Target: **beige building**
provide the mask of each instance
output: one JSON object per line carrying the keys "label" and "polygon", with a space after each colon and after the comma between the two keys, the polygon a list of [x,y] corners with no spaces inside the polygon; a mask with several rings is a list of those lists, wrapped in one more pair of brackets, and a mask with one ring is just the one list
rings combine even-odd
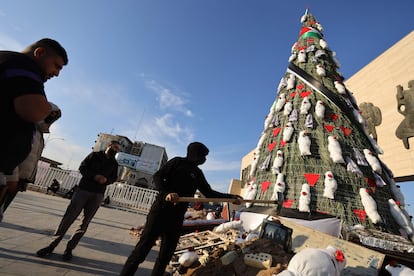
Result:
{"label": "beige building", "polygon": [[[409,138],[410,135],[414,136],[414,84],[411,91],[408,86],[409,80],[414,80],[414,30],[406,36],[359,71],[347,80],[345,82],[347,89],[353,92],[359,106],[364,103],[370,103],[379,108],[381,115],[381,120],[372,120],[381,123],[374,127],[378,138],[378,145],[383,149],[384,153],[378,157],[392,170],[397,181],[401,181],[414,180],[414,138]],[[408,119],[411,113],[412,121],[405,120],[406,125],[406,129],[403,134],[408,140],[410,144],[409,150],[405,148],[403,141],[396,136],[396,131],[404,119]],[[403,88],[403,92],[405,103],[401,108],[405,108],[406,117],[398,111],[397,88],[400,84]]]}

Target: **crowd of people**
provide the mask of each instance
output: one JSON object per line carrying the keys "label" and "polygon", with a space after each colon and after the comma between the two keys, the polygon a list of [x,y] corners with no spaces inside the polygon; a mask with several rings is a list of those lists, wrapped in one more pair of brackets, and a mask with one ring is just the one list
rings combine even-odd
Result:
{"label": "crowd of people", "polygon": [[[14,198],[19,190],[25,190],[27,183],[33,183],[36,175],[37,163],[44,147],[43,133],[48,133],[51,125],[62,116],[58,106],[48,101],[43,84],[50,78],[59,76],[60,71],[68,64],[68,56],[65,49],[55,40],[46,37],[32,44],[21,52],[0,51],[0,109],[4,113],[0,120],[7,131],[7,135],[0,135],[0,217],[1,222],[3,214]],[[186,157],[175,157],[170,160],[154,174],[153,179],[159,193],[147,217],[147,221],[141,237],[125,263],[119,275],[134,275],[140,265],[145,259],[157,239],[161,238],[160,250],[151,275],[163,275],[177,245],[188,203],[178,201],[180,197],[193,197],[197,190],[207,197],[224,198],[233,198],[239,205],[243,200],[240,196],[218,192],[212,189],[199,166],[205,162],[209,149],[199,141],[188,144]],[[117,180],[118,165],[114,157],[121,149],[121,144],[114,140],[109,143],[104,151],[89,153],[81,163],[79,169],[82,177],[58,226],[49,244],[35,253],[40,257],[46,257],[51,253],[64,237],[68,229],[83,211],[81,223],[69,240],[62,257],[66,261],[71,260],[73,251],[85,233],[91,221],[102,203],[107,185]]]}

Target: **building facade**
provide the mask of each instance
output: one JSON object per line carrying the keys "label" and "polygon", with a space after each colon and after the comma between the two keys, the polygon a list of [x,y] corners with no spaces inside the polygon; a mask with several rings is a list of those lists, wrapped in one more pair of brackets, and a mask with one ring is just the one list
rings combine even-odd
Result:
{"label": "building facade", "polygon": [[[414,137],[414,117],[414,30],[371,62],[356,73],[345,82],[347,89],[353,93],[358,103],[363,115],[367,119],[368,129],[370,135],[377,138],[377,142],[384,152],[379,158],[391,169],[397,182],[414,180]],[[408,148],[405,146],[408,142]]]}
{"label": "building facade", "polygon": [[[104,150],[109,143],[113,140],[119,141],[121,145],[121,152],[135,157],[140,162],[135,162],[134,165],[120,165],[118,174],[119,176],[119,181],[129,185],[137,186],[147,188],[155,189],[152,178],[153,174],[162,166],[167,162],[168,158],[165,147],[155,145],[139,141],[132,141],[127,137],[118,135],[99,133],[93,149],[95,151],[99,151]],[[151,164],[151,168],[149,170],[147,166],[142,166],[139,164]]]}

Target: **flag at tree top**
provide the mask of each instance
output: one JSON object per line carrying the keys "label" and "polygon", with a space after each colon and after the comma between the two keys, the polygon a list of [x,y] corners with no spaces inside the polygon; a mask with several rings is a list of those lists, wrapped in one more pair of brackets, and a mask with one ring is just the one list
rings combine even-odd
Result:
{"label": "flag at tree top", "polygon": [[404,208],[404,199],[393,179],[393,174],[377,155],[383,153],[381,149],[365,129],[365,121],[351,92],[347,90],[343,82],[344,78],[339,71],[340,64],[324,38],[322,25],[307,10],[301,18],[302,26],[297,40],[292,47],[287,71],[280,81],[276,97],[265,119],[263,131],[256,146],[248,175],[244,176],[245,183],[257,186],[256,199],[276,199],[279,203],[279,215],[304,219],[338,218],[343,229],[361,228],[401,236],[413,241],[414,229],[409,216]]}

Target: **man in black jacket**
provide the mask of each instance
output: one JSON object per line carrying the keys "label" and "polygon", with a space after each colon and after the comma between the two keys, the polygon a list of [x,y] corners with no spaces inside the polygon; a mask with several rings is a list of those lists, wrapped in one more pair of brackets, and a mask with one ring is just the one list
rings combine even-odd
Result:
{"label": "man in black jacket", "polygon": [[69,241],[63,255],[63,260],[69,261],[72,257],[72,251],[85,233],[90,222],[101,205],[107,185],[113,183],[117,178],[118,165],[115,159],[115,155],[120,151],[122,145],[117,141],[112,141],[107,147],[105,151],[95,152],[90,153],[81,163],[79,170],[82,175],[80,182],[62,219],[59,226],[56,231],[49,246],[41,249],[36,253],[39,257],[43,257],[52,253],[54,249],[63,238],[69,228],[83,210],[83,217],[81,223]]}
{"label": "man in black jacket", "polygon": [[176,157],[170,160],[159,170],[154,174],[153,179],[159,193],[147,217],[146,223],[140,239],[136,246],[128,258],[121,272],[120,276],[133,275],[137,271],[138,265],[144,261],[147,255],[158,238],[161,237],[161,244],[159,254],[156,260],[152,273],[153,276],[163,275],[168,264],[173,255],[178,242],[184,219],[184,215],[189,204],[185,202],[178,202],[178,197],[193,197],[197,189],[206,197],[223,198],[234,198],[236,203],[240,204],[242,199],[240,196],[222,193],[212,190],[203,173],[198,167],[206,161],[206,157],[209,151],[207,147],[201,143],[195,142],[188,145],[186,157]]}

